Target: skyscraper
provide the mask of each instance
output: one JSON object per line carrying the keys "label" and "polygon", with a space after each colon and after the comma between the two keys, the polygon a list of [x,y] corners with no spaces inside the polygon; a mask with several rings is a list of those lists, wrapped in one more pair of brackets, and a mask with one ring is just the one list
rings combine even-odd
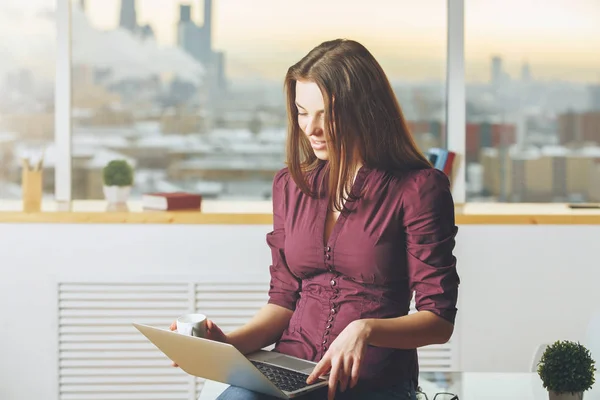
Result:
{"label": "skyscraper", "polygon": [[208,75],[207,80],[210,86],[209,91],[211,95],[218,96],[226,92],[225,59],[225,54],[222,52],[215,52],[212,45],[212,36],[213,0],[204,0],[203,8],[204,14],[204,23],[199,26],[191,19],[191,5],[180,5],[179,12],[180,10],[179,20],[177,26],[177,44],[193,57],[197,60],[201,62],[206,69]]}
{"label": "skyscraper", "polygon": [[588,88],[589,92],[590,102],[590,109],[593,111],[600,111],[600,84],[596,85],[592,85]]}
{"label": "skyscraper", "polygon": [[530,82],[532,77],[531,74],[531,69],[529,63],[525,62],[524,62],[521,69],[521,80],[524,82]]}
{"label": "skyscraper", "polygon": [[205,61],[201,59],[201,48],[203,43],[202,36],[202,29],[196,25],[196,24],[191,18],[191,5],[180,5],[180,17],[177,26],[177,43],[179,47],[183,48],[186,52],[199,61]]}
{"label": "skyscraper", "polygon": [[502,58],[499,56],[495,56],[492,58],[491,71],[491,81],[493,85],[498,85],[502,84],[503,79],[503,75]]}
{"label": "skyscraper", "polygon": [[206,43],[205,44],[207,53],[212,53],[212,16],[213,18],[212,11],[212,0],[204,0],[204,26],[203,26],[205,38]]}
{"label": "skyscraper", "polygon": [[180,23],[186,23],[191,22],[191,5],[184,4],[180,4]]}
{"label": "skyscraper", "polygon": [[153,28],[149,24],[143,25],[139,25],[137,21],[136,0],[121,0],[119,27],[127,30],[143,40],[153,38],[155,36]]}
{"label": "skyscraper", "polygon": [[120,16],[119,25],[120,27],[128,30],[134,33],[137,29],[137,20],[135,0],[121,0]]}
{"label": "skyscraper", "polygon": [[204,25],[198,26],[191,18],[191,5],[180,5],[180,16],[177,27],[177,39],[178,45],[186,50],[191,56],[204,63],[206,68],[213,62],[212,39],[212,0],[204,0]]}

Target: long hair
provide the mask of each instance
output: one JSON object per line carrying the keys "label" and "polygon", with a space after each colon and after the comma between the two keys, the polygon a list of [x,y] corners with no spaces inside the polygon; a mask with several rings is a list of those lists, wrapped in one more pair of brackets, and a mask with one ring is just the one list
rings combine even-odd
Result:
{"label": "long hair", "polygon": [[287,165],[293,179],[303,192],[312,196],[316,195],[306,178],[308,172],[315,170],[320,161],[314,153],[306,136],[301,130],[298,123],[298,112],[295,105],[296,81],[311,81],[317,84],[324,98],[324,132],[328,148],[328,196],[334,209],[341,211],[345,201],[354,200],[350,194],[355,173],[361,161],[366,167],[395,172],[428,168],[432,165],[417,147],[408,128],[399,105],[386,75],[380,65],[369,51],[357,41],[338,39],[321,43],[297,63],[288,69],[284,85],[287,100],[288,126],[287,151]]}

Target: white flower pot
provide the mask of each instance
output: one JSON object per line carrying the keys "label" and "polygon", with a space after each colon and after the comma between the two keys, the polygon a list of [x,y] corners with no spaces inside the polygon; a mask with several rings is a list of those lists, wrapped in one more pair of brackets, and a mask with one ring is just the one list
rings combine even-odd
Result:
{"label": "white flower pot", "polygon": [[583,392],[569,393],[558,393],[551,391],[549,391],[549,400],[582,400],[583,398]]}
{"label": "white flower pot", "polygon": [[131,186],[104,186],[103,190],[106,200],[111,204],[121,204],[126,203],[129,197],[131,189]]}

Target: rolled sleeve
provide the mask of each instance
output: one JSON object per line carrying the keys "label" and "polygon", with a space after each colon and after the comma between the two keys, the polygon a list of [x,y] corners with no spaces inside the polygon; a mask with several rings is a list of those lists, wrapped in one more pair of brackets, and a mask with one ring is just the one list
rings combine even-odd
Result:
{"label": "rolled sleeve", "polygon": [[276,174],[273,183],[273,231],[267,234],[266,240],[271,250],[272,258],[272,263],[270,267],[270,278],[269,298],[268,303],[277,305],[293,311],[299,298],[300,282],[290,271],[285,260],[284,248],[285,240],[284,218],[286,205],[285,202],[285,193],[288,176],[287,169],[283,169]]}
{"label": "rolled sleeve", "polygon": [[406,233],[406,248],[410,290],[415,293],[415,304],[418,311],[429,311],[454,324],[457,311],[458,287],[460,282],[456,267],[456,259],[453,253],[458,228],[455,224],[454,205],[447,176],[438,169],[420,171],[412,181],[409,189],[403,198],[404,222]]}

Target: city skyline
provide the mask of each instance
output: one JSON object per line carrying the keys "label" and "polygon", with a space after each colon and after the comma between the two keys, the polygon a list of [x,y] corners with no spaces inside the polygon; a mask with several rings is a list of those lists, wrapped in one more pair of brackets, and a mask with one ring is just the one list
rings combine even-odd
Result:
{"label": "city skyline", "polygon": [[[232,59],[233,67],[256,69],[271,78],[279,78],[289,65],[321,41],[337,37],[355,38],[365,44],[379,59],[392,76],[416,80],[445,79],[446,37],[446,3],[439,0],[425,0],[418,3],[387,0],[376,0],[381,7],[352,7],[340,0],[331,0],[322,4],[309,0],[305,1],[290,13],[288,4],[275,0],[257,0],[250,2],[235,0],[215,0],[214,5],[214,48],[225,50]],[[490,58],[498,53],[503,57],[506,70],[510,75],[517,76],[524,62],[530,63],[535,78],[566,80],[585,82],[600,82],[600,56],[591,49],[600,48],[600,27],[596,22],[600,15],[600,3],[589,0],[570,1],[568,9],[564,0],[545,0],[542,19],[538,0],[499,2],[492,0],[467,0],[465,14],[467,80],[489,82]],[[153,24],[159,43],[174,44],[175,32],[171,24],[178,20],[178,4],[192,4],[194,20],[201,22],[202,1],[170,2],[166,0],[137,0],[140,23]],[[87,0],[88,14],[93,24],[102,29],[109,29],[115,26],[119,0]],[[355,22],[365,20],[363,27]],[[261,9],[270,10],[264,13],[256,11]],[[229,71],[235,76],[237,71]]]}
{"label": "city skyline", "polygon": [[[320,6],[316,17],[311,0],[304,1],[302,8],[293,9],[292,20],[271,17],[291,14],[283,8],[287,5],[275,0],[256,0],[251,2],[236,0],[215,0],[214,47],[227,53],[228,61],[227,75],[235,79],[248,75],[257,75],[276,82],[280,81],[287,67],[322,40],[344,36],[357,39],[366,45],[379,59],[391,78],[408,81],[445,80],[446,56],[446,4],[440,0],[427,0],[410,5],[410,13],[395,13],[388,10],[408,8],[404,3],[377,0],[378,8],[340,7],[338,0],[331,0]],[[594,23],[600,13],[600,2],[589,0],[572,1],[566,9],[564,0],[544,1],[543,18],[537,0],[519,1],[519,8],[511,7],[506,1],[500,4],[491,0],[467,0],[465,17],[466,77],[468,82],[489,82],[491,57],[501,55],[506,73],[514,77],[518,76],[523,63],[529,63],[534,78],[544,80],[565,80],[584,83],[600,83],[600,55],[594,49],[600,48],[600,25]],[[46,69],[45,74],[52,77],[54,64],[48,62],[54,51],[54,27],[47,14],[54,2],[50,0],[35,0],[24,7],[15,0],[8,0],[0,8],[0,34],[11,32],[11,43],[0,43],[0,53],[9,63],[31,65]],[[179,4],[192,4],[194,21],[201,23],[202,1],[137,0],[139,23],[152,25],[160,45],[174,45]],[[113,29],[118,25],[120,0],[87,0],[87,16],[97,29]],[[359,17],[366,21],[362,26],[355,24]],[[46,17],[46,22],[40,24],[40,14]],[[269,13],[256,12],[262,8],[269,9]],[[445,7],[433,7],[442,3]],[[512,24],[508,29],[507,20]]]}

